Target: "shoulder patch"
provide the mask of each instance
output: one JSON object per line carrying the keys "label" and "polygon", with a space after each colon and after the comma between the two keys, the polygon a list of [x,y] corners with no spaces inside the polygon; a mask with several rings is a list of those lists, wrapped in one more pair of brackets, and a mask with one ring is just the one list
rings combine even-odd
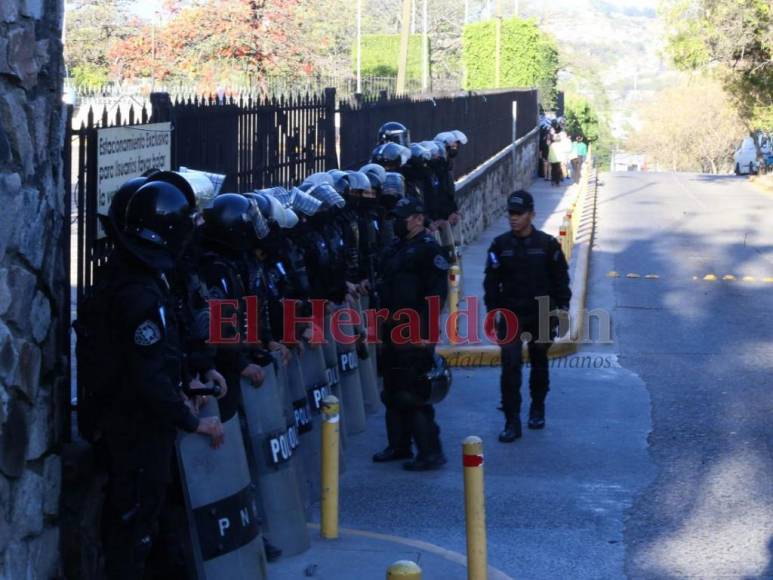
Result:
{"label": "shoulder patch", "polygon": [[134,341],[136,345],[143,346],[150,346],[160,341],[162,337],[161,331],[157,324],[150,320],[146,320],[138,326],[134,333]]}
{"label": "shoulder patch", "polygon": [[441,255],[439,254],[434,257],[433,263],[435,267],[441,270],[448,270],[450,266],[447,260]]}

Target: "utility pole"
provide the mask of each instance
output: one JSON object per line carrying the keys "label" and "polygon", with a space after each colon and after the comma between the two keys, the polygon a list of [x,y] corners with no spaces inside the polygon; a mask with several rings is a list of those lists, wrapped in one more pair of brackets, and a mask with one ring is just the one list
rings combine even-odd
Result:
{"label": "utility pole", "polygon": [[409,38],[411,14],[411,8],[412,0],[403,0],[402,5],[401,33],[400,46],[400,50],[398,66],[397,85],[396,90],[397,94],[404,94],[406,85]]}
{"label": "utility pole", "polygon": [[502,19],[501,0],[495,0],[495,24],[496,28],[495,37],[495,88],[500,88],[501,84],[501,41]]}
{"label": "utility pole", "polygon": [[356,51],[356,91],[358,94],[362,94],[361,71],[361,62],[362,40],[361,28],[362,20],[362,0],[357,0],[356,21],[357,46]]}
{"label": "utility pole", "polygon": [[411,34],[415,34],[416,32],[417,13],[416,10],[416,0],[412,0],[411,5]]}
{"label": "utility pole", "polygon": [[467,24],[469,21],[469,0],[464,0],[464,24]]}
{"label": "utility pole", "polygon": [[429,48],[428,25],[428,0],[423,0],[422,29],[423,34],[422,41],[422,92],[428,92],[429,86]]}
{"label": "utility pole", "polygon": [[514,0],[514,15],[515,17],[519,17],[519,0]]}

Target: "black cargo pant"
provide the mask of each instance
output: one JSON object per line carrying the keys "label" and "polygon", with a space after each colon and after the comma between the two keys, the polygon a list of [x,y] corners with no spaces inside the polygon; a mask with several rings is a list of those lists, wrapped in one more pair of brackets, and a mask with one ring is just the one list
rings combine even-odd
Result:
{"label": "black cargo pant", "polygon": [[440,430],[435,421],[435,411],[433,405],[425,403],[428,395],[420,383],[420,378],[432,368],[434,348],[414,345],[394,345],[386,336],[382,352],[382,366],[384,381],[382,400],[386,408],[386,427],[389,446],[397,450],[410,450],[412,441],[416,444],[419,458],[433,457],[443,452],[439,436]]}
{"label": "black cargo pant", "polygon": [[[506,419],[518,418],[520,414],[522,399],[521,393],[523,360],[522,355],[522,342],[524,333],[529,333],[531,339],[528,343],[528,348],[530,368],[529,385],[532,403],[543,404],[549,390],[549,374],[548,351],[552,342],[539,342],[539,331],[537,322],[527,323],[518,328],[517,336],[505,344],[501,344],[501,375],[500,382],[502,406]],[[504,328],[501,324],[498,328],[498,335],[501,341],[506,338]]]}
{"label": "black cargo pant", "polygon": [[144,574],[146,562],[152,548],[170,480],[176,433],[166,433],[144,434],[139,437],[127,437],[125,432],[107,433],[107,446],[110,457],[110,481],[105,514],[105,544],[107,577],[111,580],[141,580]]}

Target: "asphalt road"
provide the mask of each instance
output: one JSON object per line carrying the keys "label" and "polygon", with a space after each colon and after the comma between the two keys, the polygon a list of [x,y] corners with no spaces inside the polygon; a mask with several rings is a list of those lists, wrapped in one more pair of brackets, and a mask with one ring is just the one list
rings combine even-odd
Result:
{"label": "asphalt road", "polygon": [[[716,578],[773,578],[773,302],[773,257],[773,199],[748,187],[741,178],[629,173],[603,176],[599,191],[598,228],[592,256],[588,307],[611,321],[610,340],[605,342],[594,323],[593,342],[585,345],[577,356],[554,363],[545,431],[525,431],[523,439],[507,446],[496,441],[504,420],[496,409],[499,398],[499,369],[455,369],[453,392],[437,409],[449,463],[442,471],[420,474],[403,472],[397,464],[371,464],[370,455],[386,444],[382,413],[369,417],[367,432],[347,439],[346,472],[341,481],[341,525],[346,527],[432,543],[443,549],[465,554],[461,440],[471,434],[484,438],[489,563],[511,577],[521,579]],[[465,253],[465,294],[475,294],[482,278],[482,259],[491,236],[507,227],[501,220]],[[560,194],[537,182],[532,189],[537,197],[538,224],[551,233],[560,217]],[[465,579],[427,564],[425,579]],[[360,572],[339,578],[378,577]],[[718,281],[703,281],[707,274],[717,275]],[[607,277],[615,269],[622,277]]]}
{"label": "asphalt road", "polygon": [[[597,242],[592,256],[591,307],[611,307],[615,347],[621,366],[641,377],[651,398],[652,431],[648,441],[657,476],[635,500],[625,517],[625,572],[631,578],[773,578],[773,279],[773,198],[755,190],[742,179],[688,174],[619,173],[606,176],[600,192]],[[625,278],[626,274],[657,275],[659,279]],[[612,269],[622,274],[619,279],[605,277]],[[718,280],[703,280],[713,274]]]}

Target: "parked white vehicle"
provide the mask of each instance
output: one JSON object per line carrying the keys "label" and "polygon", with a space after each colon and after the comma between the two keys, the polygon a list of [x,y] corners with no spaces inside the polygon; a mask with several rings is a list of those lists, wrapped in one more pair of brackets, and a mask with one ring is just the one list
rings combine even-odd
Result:
{"label": "parked white vehicle", "polygon": [[738,148],[734,154],[735,170],[735,175],[750,174],[756,174],[759,170],[759,162],[757,158],[757,150],[754,141],[752,137],[746,137],[743,141],[740,148]]}

